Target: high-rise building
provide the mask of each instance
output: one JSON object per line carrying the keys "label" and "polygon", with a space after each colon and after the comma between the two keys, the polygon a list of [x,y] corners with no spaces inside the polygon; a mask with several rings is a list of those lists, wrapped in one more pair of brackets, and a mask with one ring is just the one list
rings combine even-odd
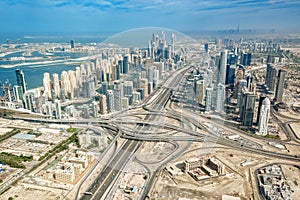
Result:
{"label": "high-rise building", "polygon": [[125,110],[129,108],[129,99],[126,97],[122,97],[121,102],[122,100],[122,110]]}
{"label": "high-rise building", "polygon": [[266,76],[265,80],[265,84],[268,88],[269,91],[274,92],[276,82],[276,78],[277,72],[276,67],[269,63],[267,65]]}
{"label": "high-rise building", "polygon": [[107,94],[108,86],[106,82],[102,82],[101,87],[102,94],[106,95]]}
{"label": "high-rise building", "polygon": [[224,111],[225,95],[225,85],[220,83],[217,86],[217,91],[216,102],[216,106],[215,110],[219,112],[223,112]]}
{"label": "high-rise building", "polygon": [[159,70],[155,69],[153,75],[153,83],[154,81],[157,85],[159,81]]}
{"label": "high-rise building", "polygon": [[283,99],[284,88],[285,84],[285,78],[287,71],[286,71],[282,69],[280,69],[278,73],[277,82],[275,94],[275,99],[273,99],[277,102],[280,102],[281,103]]}
{"label": "high-rise building", "polygon": [[226,72],[226,82],[224,83],[228,84],[232,84],[232,85],[234,84],[235,74],[236,66],[234,65],[227,65]]}
{"label": "high-rise building", "polygon": [[234,89],[233,98],[237,98],[238,94],[239,81],[243,79],[244,77],[244,73],[242,69],[238,69],[235,75],[234,85]]}
{"label": "high-rise building", "polygon": [[256,95],[253,94],[248,92],[243,92],[242,97],[242,107],[240,111],[240,117],[242,126],[244,126],[251,127],[253,124],[254,108],[255,108]]}
{"label": "high-rise building", "polygon": [[264,100],[266,97],[265,95],[261,95],[259,98],[258,110],[257,115],[256,125],[258,125],[259,124],[260,114],[259,114],[261,111],[262,104]]}
{"label": "high-rise building", "polygon": [[73,48],[75,47],[74,40],[70,40],[70,47]]}
{"label": "high-rise building", "polygon": [[124,81],[123,85],[123,89],[124,97],[130,98],[132,96],[133,90],[133,82],[131,81]]}
{"label": "high-rise building", "polygon": [[137,92],[140,93],[140,98],[142,101],[145,97],[145,93],[144,88],[139,88],[138,87]]}
{"label": "high-rise building", "polygon": [[99,107],[97,102],[95,101],[93,101],[92,104],[92,114],[94,118],[97,118],[98,117],[98,113]]}
{"label": "high-rise building", "polygon": [[78,88],[76,77],[76,75],[75,71],[71,70],[69,70],[68,73],[70,84],[70,90],[71,96],[74,96],[74,91],[77,87]]}
{"label": "high-rise building", "polygon": [[16,69],[16,77],[17,85],[21,87],[22,89],[22,95],[26,93],[27,89],[27,85],[26,83],[24,74],[22,70],[18,69]]}
{"label": "high-rise building", "polygon": [[68,96],[68,93],[72,92],[71,91],[71,86],[68,73],[66,71],[62,71],[61,76],[61,89],[63,89],[65,97],[66,96]]}
{"label": "high-rise building", "polygon": [[240,63],[241,64],[244,66],[250,66],[251,64],[251,60],[252,54],[251,53],[247,53],[241,52],[241,56]]}
{"label": "high-rise building", "polygon": [[204,103],[205,91],[205,87],[204,80],[198,80],[196,83],[196,102],[203,105]]}
{"label": "high-rise building", "polygon": [[22,87],[21,86],[15,85],[13,88],[14,96],[16,101],[17,100],[18,101],[23,100],[23,96]]}
{"label": "high-rise building", "polygon": [[115,110],[114,99],[114,95],[113,90],[107,90],[106,98],[107,100],[107,108],[108,112],[114,112]]}
{"label": "high-rise building", "polygon": [[141,84],[140,85],[141,87],[144,91],[144,97],[145,99],[148,95],[148,80],[146,79],[140,79]]}
{"label": "high-rise building", "polygon": [[51,76],[53,76],[53,88],[55,92],[56,97],[60,97],[60,85],[59,78],[58,74],[55,73]]}
{"label": "high-rise building", "polygon": [[127,74],[130,69],[129,70],[130,60],[130,55],[128,54],[124,56],[123,59],[123,74]]}
{"label": "high-rise building", "polygon": [[15,99],[16,98],[12,87],[10,83],[8,82],[6,82],[6,83],[2,85],[2,89],[3,95],[5,99],[6,103],[11,102],[13,102]]}
{"label": "high-rise building", "polygon": [[115,89],[117,88],[113,89],[114,101],[114,105],[115,111],[121,111],[122,109],[122,90],[120,89]]}
{"label": "high-rise building", "polygon": [[208,53],[208,49],[209,47],[208,43],[205,43],[204,46],[205,52]]}
{"label": "high-rise building", "polygon": [[133,103],[137,103],[141,101],[141,96],[140,92],[136,92],[138,91],[134,92],[133,91],[133,96],[132,101]]}
{"label": "high-rise building", "polygon": [[244,89],[247,85],[247,81],[243,79],[239,81],[237,85],[237,105],[236,109],[237,111],[240,110],[240,109],[242,105],[242,97],[243,87]]}
{"label": "high-rise building", "polygon": [[268,131],[268,123],[270,112],[270,100],[268,98],[264,98],[264,101],[263,99],[262,104],[260,112],[258,114],[259,118],[258,127],[258,134],[263,135],[267,135]]}
{"label": "high-rise building", "polygon": [[227,51],[225,50],[224,49],[221,53],[220,59],[218,64],[217,77],[217,81],[218,85],[220,83],[224,85],[225,85],[226,75],[227,58]]}
{"label": "high-rise building", "polygon": [[46,99],[52,98],[51,97],[51,83],[50,74],[47,72],[46,71],[43,75],[43,81],[44,93],[46,97]]}
{"label": "high-rise building", "polygon": [[62,118],[61,114],[61,110],[60,101],[59,100],[55,100],[55,104],[56,114],[56,119],[61,119]]}
{"label": "high-rise building", "polygon": [[212,110],[212,102],[213,104],[212,100],[213,92],[213,87],[210,86],[206,88],[205,103],[205,111],[207,112],[211,112]]}
{"label": "high-rise building", "polygon": [[115,80],[120,80],[120,73],[121,75],[120,65],[117,64],[115,67],[116,68],[115,73],[116,73],[115,76]]}
{"label": "high-rise building", "polygon": [[102,95],[99,96],[99,100],[100,114],[104,115],[102,114],[107,114],[107,100],[106,96],[102,94]]}
{"label": "high-rise building", "polygon": [[176,57],[175,56],[175,43],[176,37],[174,33],[172,33],[171,41],[172,49],[172,58]]}

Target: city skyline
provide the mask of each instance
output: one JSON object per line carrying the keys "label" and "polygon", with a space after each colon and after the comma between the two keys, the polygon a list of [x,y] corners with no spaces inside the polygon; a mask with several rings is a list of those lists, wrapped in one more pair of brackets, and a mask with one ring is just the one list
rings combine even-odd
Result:
{"label": "city skyline", "polygon": [[300,2],[295,0],[289,1],[278,0],[250,1],[226,1],[222,0],[212,1],[197,1],[191,0],[185,1],[181,0],[173,1],[167,0],[145,1],[129,0],[131,1],[115,0],[101,0],[95,1],[87,0],[83,1],[63,0],[57,0],[53,1],[47,0],[40,1],[16,0],[12,1],[4,0],[0,4],[2,32],[46,32],[50,33],[65,32],[119,32],[140,27],[164,27],[184,32],[193,31],[235,29],[245,30],[252,29],[268,29],[278,31],[299,31],[299,27],[295,26],[299,20],[299,15]]}

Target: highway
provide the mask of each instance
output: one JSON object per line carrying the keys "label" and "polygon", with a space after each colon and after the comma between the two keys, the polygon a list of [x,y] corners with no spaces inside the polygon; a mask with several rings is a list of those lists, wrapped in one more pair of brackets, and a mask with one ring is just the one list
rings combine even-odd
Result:
{"label": "highway", "polygon": [[[206,128],[202,123],[209,120],[203,116],[201,122],[193,116],[197,114],[190,115],[184,108],[181,113],[172,108],[165,110],[172,94],[176,89],[190,67],[185,67],[176,71],[170,75],[160,89],[156,90],[153,95],[148,97],[145,101],[144,104],[133,109],[118,113],[118,115],[111,115],[106,119],[91,119],[69,120],[58,120],[37,118],[15,117],[13,119],[20,119],[35,122],[50,123],[82,125],[89,125],[92,127],[101,127],[109,129],[116,133],[115,140],[121,137],[127,140],[118,148],[115,151],[109,162],[106,164],[100,173],[81,197],[82,200],[97,199],[109,199],[108,194],[112,194],[112,190],[117,182],[123,171],[143,144],[144,141],[163,141],[167,142],[186,141],[204,142],[208,135],[215,143],[241,151],[247,152],[279,159],[300,162],[299,156],[268,151],[261,148],[255,148],[223,137],[211,130]],[[156,175],[167,161],[174,159],[173,154],[171,155],[158,167],[154,173],[150,173],[150,177],[141,199],[145,199],[156,179]],[[170,118],[186,125],[191,125],[192,128],[179,126],[162,121],[162,118]],[[283,127],[293,141],[298,142],[293,134],[287,126],[286,122]],[[252,140],[254,143],[258,141],[270,141],[266,139],[255,137],[252,139],[247,135],[247,139]],[[178,131],[186,134],[186,136],[177,136],[169,133],[174,133]],[[130,120],[127,116],[139,116],[139,120]],[[81,192],[79,187],[77,195],[79,197]],[[132,125],[133,128],[127,127],[123,125]],[[178,157],[182,152],[175,152]],[[274,119],[279,121],[272,112]],[[217,127],[217,123],[211,123]],[[224,126],[224,130],[230,128]],[[197,129],[194,132],[193,128]]]}
{"label": "highway", "polygon": [[[142,145],[142,141],[135,140],[130,138],[128,139],[117,153],[113,156],[111,160],[105,167],[93,183],[80,199],[82,200],[97,199],[107,199],[106,196],[117,179],[120,175],[124,168],[131,159],[136,152]],[[159,111],[162,111],[169,100],[171,94],[172,88],[177,86],[184,74],[188,68],[184,68],[175,72],[170,76],[168,78],[164,85],[161,89],[157,91],[158,94],[156,98],[152,98],[151,97],[152,101],[148,102],[146,107]],[[133,132],[138,133],[141,131],[146,131],[151,128],[142,124],[137,124]],[[160,115],[146,115],[143,120],[146,121],[154,121]]]}

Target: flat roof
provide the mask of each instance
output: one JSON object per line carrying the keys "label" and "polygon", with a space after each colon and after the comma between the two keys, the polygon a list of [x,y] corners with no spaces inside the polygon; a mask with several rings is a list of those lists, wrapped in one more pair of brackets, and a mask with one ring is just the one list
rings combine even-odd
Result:
{"label": "flat roof", "polygon": [[31,134],[25,134],[19,133],[15,135],[11,138],[20,139],[31,139],[35,137],[35,135]]}

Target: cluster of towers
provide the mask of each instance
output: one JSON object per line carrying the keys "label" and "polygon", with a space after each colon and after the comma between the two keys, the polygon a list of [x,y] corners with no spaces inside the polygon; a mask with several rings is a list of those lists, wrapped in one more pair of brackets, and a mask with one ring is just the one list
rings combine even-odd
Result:
{"label": "cluster of towers", "polygon": [[22,70],[18,69],[17,68],[15,72],[16,74],[16,85],[12,86],[7,80],[2,86],[3,97],[0,100],[1,100],[0,105],[11,108],[16,108],[23,107],[23,102],[22,104],[23,96],[27,90],[27,86],[25,78],[25,76]]}
{"label": "cluster of towers", "polygon": [[[208,68],[201,71],[194,70],[193,77],[195,98],[194,99],[198,104],[202,105],[205,112],[226,113],[230,112],[237,114],[241,127],[250,128],[256,125],[258,129],[258,134],[267,135],[268,119],[269,121],[271,103],[269,98],[264,95],[258,96],[256,89],[257,85],[254,78],[251,73],[245,74],[246,70],[244,65],[239,63],[248,62],[247,59],[251,59],[251,54],[242,52],[240,54],[237,49],[233,49],[232,51],[224,50],[218,55],[210,58],[211,60]],[[282,69],[277,70],[272,64],[268,63],[266,75],[266,86],[271,91],[275,91],[274,101],[279,103],[283,101],[283,93],[285,86],[285,77],[287,72]],[[208,45],[204,45],[206,52],[208,48]],[[259,102],[257,106],[257,101]]]}
{"label": "cluster of towers", "polygon": [[285,83],[285,77],[287,73],[287,71],[283,69],[279,69],[274,65],[270,63],[268,63],[267,66],[265,82],[265,84],[269,92],[274,93],[275,91],[275,96],[274,101],[280,103],[284,102],[283,101],[283,92],[286,84]]}
{"label": "cluster of towers", "polygon": [[114,74],[112,79],[101,79],[101,94],[99,97],[99,113],[104,114],[111,112],[120,111],[126,109],[131,105],[137,104],[149,96],[159,84],[161,80],[165,77],[165,73],[169,71],[173,71],[174,69],[182,67],[184,63],[180,60],[180,55],[175,54],[175,35],[172,33],[171,45],[167,45],[165,33],[163,31],[160,39],[158,35],[153,34],[153,40],[149,41],[149,45],[148,49],[143,51],[136,49],[129,54],[125,54],[116,61],[116,66],[112,68],[112,74]]}
{"label": "cluster of towers", "polygon": [[[139,103],[154,91],[158,86],[161,80],[166,77],[168,72],[183,66],[185,60],[175,53],[175,36],[173,33],[171,37],[170,45],[167,45],[166,35],[162,31],[161,38],[157,35],[153,33],[153,39],[148,49],[108,48],[103,48],[98,58],[85,62],[73,70],[63,71],[59,74],[55,73],[51,74],[47,72],[43,74],[43,87],[27,91],[24,73],[20,70],[16,70],[17,80],[17,85],[14,92],[21,102],[21,106],[33,112],[53,116],[58,119],[65,117],[76,117],[80,116],[89,118],[91,116],[96,117],[101,114],[128,109],[130,105],[134,105]],[[91,98],[95,99],[92,103],[83,105],[79,108],[69,103]],[[65,104],[65,111],[63,114],[60,107]]]}
{"label": "cluster of towers", "polygon": [[150,41],[148,41],[148,57],[155,60],[156,61],[161,61],[165,59],[170,59],[175,57],[175,41],[176,37],[175,34],[172,34],[171,39],[171,44],[167,45],[166,39],[166,35],[164,31],[163,31],[160,39],[159,36],[160,35],[154,34],[152,36],[152,40]]}

